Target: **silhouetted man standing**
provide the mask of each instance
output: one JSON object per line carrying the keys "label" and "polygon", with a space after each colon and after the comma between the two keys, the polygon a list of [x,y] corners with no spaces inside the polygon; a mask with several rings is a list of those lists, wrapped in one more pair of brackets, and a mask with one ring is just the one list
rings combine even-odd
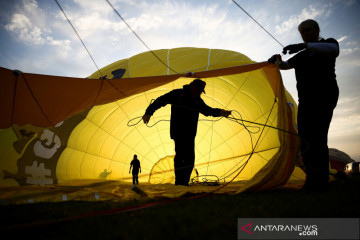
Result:
{"label": "silhouetted man standing", "polygon": [[171,112],[170,135],[175,143],[175,150],[176,154],[174,159],[175,177],[175,185],[181,185],[188,186],[191,174],[194,167],[195,159],[195,138],[197,131],[199,112],[206,116],[211,116],[216,117],[221,116],[228,117],[232,112],[216,108],[212,108],[205,104],[200,95],[205,92],[206,83],[200,79],[195,79],[188,85],[184,85],[182,89],[176,89],[171,91],[156,99],[146,110],[143,120],[146,125],[148,123],[150,118],[156,110],[169,104],[171,104]]}
{"label": "silhouetted man standing", "polygon": [[318,24],[315,20],[309,19],[304,21],[298,26],[298,30],[304,42],[303,43],[288,45],[283,49],[283,53],[296,54],[287,61],[282,61],[280,55],[275,55],[269,59],[269,63],[276,63],[281,70],[295,69],[299,101],[298,110],[298,132],[301,139],[301,152],[306,171],[306,181],[303,189],[310,191],[326,190],[328,188],[329,176],[329,162],[328,133],[334,110],[337,104],[339,96],[339,90],[336,78],[335,69],[336,59],[339,55],[340,50],[338,41],[332,38],[324,39],[319,36],[320,32],[320,28]]}

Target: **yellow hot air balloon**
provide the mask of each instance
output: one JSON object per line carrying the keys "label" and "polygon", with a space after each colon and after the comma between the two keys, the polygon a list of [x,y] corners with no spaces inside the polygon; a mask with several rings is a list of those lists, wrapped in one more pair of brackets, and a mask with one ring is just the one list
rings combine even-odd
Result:
{"label": "yellow hot air balloon", "polygon": [[[142,53],[113,63],[92,74],[88,79],[77,79],[28,74],[17,74],[3,68],[1,73],[16,82],[24,96],[4,96],[3,102],[7,103],[1,110],[5,116],[1,123],[0,142],[2,185],[50,184],[73,181],[81,179],[104,179],[131,182],[132,178],[129,172],[130,163],[134,154],[138,155],[142,171],[139,177],[140,183],[173,183],[173,172],[174,144],[169,134],[170,106],[159,109],[153,116],[148,127],[140,121],[146,109],[153,99],[191,82],[195,77],[186,77],[186,73],[191,72],[206,82],[206,94],[201,97],[210,107],[228,109],[233,111],[231,118],[210,118],[200,115],[195,143],[195,167],[199,176],[216,176],[221,182],[242,181],[247,183],[239,191],[251,188],[256,189],[267,189],[285,184],[290,179],[304,179],[304,174],[298,170],[292,175],[298,155],[299,141],[296,135],[288,132],[296,133],[296,104],[282,84],[281,75],[276,67],[267,63],[257,63],[240,53],[226,50],[199,48],[175,48]],[[12,91],[14,87],[0,81],[7,91]],[[48,94],[43,93],[44,88],[62,93]],[[30,104],[33,110],[27,110],[26,104]],[[24,105],[18,105],[22,99]]]}

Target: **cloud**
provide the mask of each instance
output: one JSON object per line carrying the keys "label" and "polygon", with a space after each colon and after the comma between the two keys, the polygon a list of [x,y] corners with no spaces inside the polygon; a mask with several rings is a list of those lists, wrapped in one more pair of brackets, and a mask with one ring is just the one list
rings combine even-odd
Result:
{"label": "cloud", "polygon": [[[153,49],[169,48],[185,46],[230,49],[241,52],[250,56],[250,57],[265,60],[265,58],[259,56],[266,54],[266,60],[271,53],[265,53],[271,50],[264,45],[263,36],[267,37],[265,32],[246,16],[236,17],[230,16],[227,10],[216,4],[201,4],[195,5],[180,1],[164,1],[157,3],[137,6],[137,10],[138,14],[134,13],[126,20],[129,24],[146,43]],[[141,45],[140,40],[135,40],[134,44]]]}
{"label": "cloud", "polygon": [[17,31],[18,29],[22,29],[31,27],[32,24],[31,23],[29,19],[25,15],[21,14],[14,14],[11,20],[11,23],[6,25],[5,28],[10,31]]}
{"label": "cloud", "polygon": [[360,135],[360,107],[357,103],[360,101],[360,97],[357,96],[353,97],[344,96],[339,99],[338,105],[335,110],[334,113],[330,135],[333,137],[347,135],[351,135],[355,134]]}
{"label": "cloud", "polygon": [[[164,1],[151,3],[142,0],[132,1],[110,1],[131,27],[152,50],[179,47],[198,47],[228,49],[241,52],[256,61],[264,61],[275,52],[268,44],[264,44],[264,36],[272,47],[278,44],[267,36],[265,32],[246,16],[234,17],[228,14],[228,9],[216,4],[195,4],[183,1]],[[85,1],[77,0],[62,6],[68,17],[98,65],[103,67],[114,61],[128,57],[148,50],[134,35],[108,5],[105,1],[101,2],[93,0]],[[25,1],[16,13],[23,16],[29,21],[23,20],[22,24],[12,30],[22,31],[26,34],[20,40],[29,45],[40,45],[53,46],[57,59],[66,62],[66,58],[70,59],[76,65],[81,66],[82,71],[90,73],[96,70],[93,63],[87,63],[90,59],[73,30],[62,13],[57,7],[53,8],[51,19],[43,14],[35,0],[25,8]],[[49,54],[47,62],[52,62],[55,56]],[[266,19],[266,12],[262,11],[258,14]],[[66,74],[74,76],[74,73],[70,72]]]}
{"label": "cloud", "polygon": [[359,46],[347,47],[341,47],[340,50],[340,55],[337,62],[337,72],[341,73],[343,75],[347,76],[351,74],[359,76],[360,72],[359,68],[360,66],[360,61],[359,63],[360,55],[360,46],[358,45]]}
{"label": "cloud", "polygon": [[69,48],[70,40],[55,40],[52,35],[51,37],[52,31],[46,26],[48,22],[46,17],[43,11],[39,7],[37,1],[33,0],[27,1],[23,0],[18,7],[18,12],[13,13],[11,19],[9,23],[5,25],[5,29],[13,34],[14,38],[18,41],[20,41],[28,45],[42,45],[46,44],[51,45],[64,46],[65,48]]}
{"label": "cloud", "polygon": [[358,104],[354,104],[360,102],[360,97],[358,96],[345,96],[339,99],[337,108],[335,116],[342,120],[351,118],[352,120],[353,118],[360,127],[360,107]]}
{"label": "cloud", "polygon": [[68,47],[70,42],[69,40],[54,40],[52,36],[45,37],[42,31],[38,26],[34,26],[28,17],[23,14],[16,13],[12,16],[11,23],[5,25],[5,29],[15,34],[19,40],[27,44],[32,45],[40,45],[47,44],[60,46],[64,46]]}
{"label": "cloud", "polygon": [[295,27],[297,30],[297,26],[303,21],[307,19],[315,19],[321,16],[325,15],[325,17],[329,17],[331,14],[331,9],[328,8],[332,5],[325,5],[318,8],[312,5],[311,5],[307,8],[303,9],[299,15],[294,15],[290,16],[288,20],[284,21],[281,25],[277,25],[275,28],[275,33],[278,34],[284,34],[290,32],[292,32]]}
{"label": "cloud", "polygon": [[[349,154],[353,156],[357,156],[360,161],[360,155],[358,150],[358,146],[360,146],[360,106],[356,103],[360,102],[360,97],[357,95],[353,97],[349,96],[344,95],[339,100],[338,105],[335,110],[330,129],[329,134],[329,146],[333,146],[344,151]],[[343,91],[340,87],[340,93]]]}
{"label": "cloud", "polygon": [[355,53],[359,54],[360,52],[360,48],[358,47],[354,47],[356,48],[346,48],[342,49],[342,53],[345,55],[357,54]]}
{"label": "cloud", "polygon": [[346,35],[342,37],[337,40],[339,43],[340,43],[347,39],[349,37],[347,36]]}
{"label": "cloud", "polygon": [[23,14],[22,14],[17,13],[12,16],[11,23],[6,25],[5,24],[5,29],[13,33],[17,36],[19,40],[29,44],[43,44],[44,40],[41,35],[42,35],[41,30],[37,26],[33,26],[33,25],[28,17]]}
{"label": "cloud", "polygon": [[[96,12],[100,12],[106,15],[113,11],[110,7],[105,1],[91,0],[85,0],[87,1],[81,0],[74,0],[75,3],[79,5],[82,10],[88,12],[86,13]],[[112,2],[114,1],[110,1],[110,3]]]}
{"label": "cloud", "polygon": [[337,70],[344,75],[347,75],[352,74],[358,76],[360,73],[359,66],[360,68],[360,61],[359,63],[360,55],[360,41],[353,37],[351,37],[351,33],[349,37],[349,35],[342,36],[338,41],[340,44],[340,55],[337,62]]}
{"label": "cloud", "polygon": [[25,11],[30,12],[34,12],[38,11],[38,4],[36,0],[32,0],[26,1],[27,0],[22,0],[22,1]]}
{"label": "cloud", "polygon": [[[228,47],[237,43],[240,35],[247,43],[247,36],[253,35],[251,27],[250,20],[245,21],[233,21],[227,18],[227,13],[216,5],[205,5],[193,6],[185,2],[164,1],[160,3],[156,2],[152,4],[141,2],[137,5],[132,6],[131,12],[123,16],[132,29],[141,37],[143,41],[153,49],[169,48],[183,46],[194,46],[211,47],[222,39],[229,43]],[[88,43],[89,39],[95,44],[109,46],[120,45],[129,47],[134,46],[141,51],[147,50],[120,19],[113,13],[98,14],[100,12],[89,12],[85,9],[79,9],[76,14],[71,12],[68,14],[75,27],[83,39]],[[120,7],[114,4],[116,9],[126,9],[127,7],[124,2]],[[89,7],[93,10],[93,5]]]}

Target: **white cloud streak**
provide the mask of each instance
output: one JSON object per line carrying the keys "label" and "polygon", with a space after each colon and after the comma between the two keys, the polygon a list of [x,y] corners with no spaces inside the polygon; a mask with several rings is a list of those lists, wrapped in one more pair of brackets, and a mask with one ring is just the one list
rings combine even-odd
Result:
{"label": "white cloud streak", "polygon": [[321,16],[329,17],[331,15],[332,11],[332,10],[328,8],[332,5],[325,5],[321,8],[316,8],[315,6],[311,5],[309,7],[302,10],[300,14],[290,16],[288,20],[282,22],[282,24],[275,26],[276,34],[285,34],[289,32],[293,32],[301,22],[307,19],[315,19]]}
{"label": "white cloud streak", "polygon": [[342,42],[348,38],[348,36],[343,36],[337,40],[340,44]]}

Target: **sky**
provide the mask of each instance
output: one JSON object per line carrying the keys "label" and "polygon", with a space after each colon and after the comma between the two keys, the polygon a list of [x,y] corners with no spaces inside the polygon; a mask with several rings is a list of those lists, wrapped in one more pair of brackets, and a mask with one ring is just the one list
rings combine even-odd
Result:
{"label": "sky", "polygon": [[[338,149],[348,154],[352,159],[360,161],[360,18],[360,0],[354,0],[236,0],[236,2],[270,33],[278,40],[276,41],[230,0],[108,0],[151,50],[184,47],[199,47],[237,51],[258,62],[265,61],[274,54],[281,53],[283,46],[303,42],[296,28],[302,20],[315,19],[319,24],[322,38],[335,38],[340,44],[340,53],[336,63],[336,72],[340,93],[338,105],[335,110],[329,133],[329,147]],[[87,77],[102,67],[118,60],[127,58],[148,50],[119,17],[105,0],[58,0],[58,1],[78,33],[95,62],[93,62],[83,45],[55,1],[49,0],[0,0],[0,66],[10,69],[17,69],[24,72],[51,75],[75,77]],[[297,99],[296,82],[293,70],[281,71],[284,84],[295,100]],[[291,56],[285,55],[282,60],[286,60]]]}

